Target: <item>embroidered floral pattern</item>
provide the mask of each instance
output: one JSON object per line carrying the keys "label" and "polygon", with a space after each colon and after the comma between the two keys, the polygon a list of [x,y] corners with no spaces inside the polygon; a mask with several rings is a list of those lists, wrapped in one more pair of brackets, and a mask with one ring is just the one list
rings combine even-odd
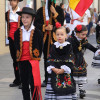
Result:
{"label": "embroidered floral pattern", "polygon": [[86,69],[87,64],[85,62],[84,66],[83,64],[78,67],[75,67],[74,65],[74,70],[76,70],[80,71]]}
{"label": "embroidered floral pattern", "polygon": [[33,51],[34,54],[37,58],[39,55],[39,51],[40,50],[36,49],[34,50]]}
{"label": "embroidered floral pattern", "polygon": [[72,87],[71,78],[70,74],[66,74],[64,77],[64,81],[63,82],[60,78],[60,75],[57,75],[56,78],[56,85],[59,89],[60,87],[67,88],[68,86]]}
{"label": "embroidered floral pattern", "polygon": [[[53,62],[51,61],[56,62],[69,62],[74,63],[74,59],[72,60],[68,59],[70,60],[63,60],[53,59],[49,59],[48,62]],[[49,56],[50,58],[50,55]],[[71,56],[71,55],[70,54],[70,56]]]}

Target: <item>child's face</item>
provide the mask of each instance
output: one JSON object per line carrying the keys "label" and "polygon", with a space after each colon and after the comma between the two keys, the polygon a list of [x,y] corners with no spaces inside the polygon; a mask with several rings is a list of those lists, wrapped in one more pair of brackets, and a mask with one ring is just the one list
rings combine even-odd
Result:
{"label": "child's face", "polygon": [[86,38],[87,34],[88,31],[84,31],[81,33],[77,33],[78,38],[82,39]]}
{"label": "child's face", "polygon": [[32,15],[26,14],[22,14],[22,22],[25,27],[31,26],[30,25],[32,21]]}
{"label": "child's face", "polygon": [[10,5],[13,7],[11,8],[15,8],[18,4],[18,0],[10,0]]}
{"label": "child's face", "polygon": [[67,38],[67,35],[64,29],[57,29],[56,32],[56,37],[58,42],[60,43],[64,43],[66,38]]}

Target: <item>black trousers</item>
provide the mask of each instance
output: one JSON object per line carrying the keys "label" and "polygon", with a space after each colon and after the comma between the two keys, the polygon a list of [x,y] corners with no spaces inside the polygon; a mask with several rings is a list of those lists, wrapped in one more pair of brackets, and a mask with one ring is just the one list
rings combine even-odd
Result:
{"label": "black trousers", "polygon": [[14,79],[13,83],[18,84],[22,83],[20,81],[19,69],[18,66],[18,62],[16,62],[16,52],[14,42],[9,36],[9,48],[11,57],[13,61],[13,66],[14,70],[15,80]]}
{"label": "black trousers", "polygon": [[[33,95],[34,87],[34,83],[33,79],[34,81],[32,73],[32,69],[31,65],[29,61],[20,61],[19,63],[20,75],[22,84],[22,88],[23,100],[31,100],[30,92],[31,90],[31,95]],[[35,100],[35,95],[33,99],[34,100]],[[30,89],[29,87],[30,85]]]}

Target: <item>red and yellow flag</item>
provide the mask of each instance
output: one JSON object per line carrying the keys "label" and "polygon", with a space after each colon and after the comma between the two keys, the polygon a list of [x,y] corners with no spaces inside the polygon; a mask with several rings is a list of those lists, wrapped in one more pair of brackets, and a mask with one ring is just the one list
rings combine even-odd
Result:
{"label": "red and yellow flag", "polygon": [[81,16],[83,16],[83,15],[85,12],[93,2],[93,0],[70,0],[69,3],[69,7],[75,11],[75,12]]}

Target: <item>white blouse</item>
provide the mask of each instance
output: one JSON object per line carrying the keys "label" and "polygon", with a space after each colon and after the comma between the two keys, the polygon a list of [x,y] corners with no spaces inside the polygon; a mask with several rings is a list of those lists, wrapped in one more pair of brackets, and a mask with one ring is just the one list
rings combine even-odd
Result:
{"label": "white blouse", "polygon": [[12,8],[10,8],[10,12],[9,19],[10,22],[18,22],[18,16],[20,16],[16,13],[18,11],[20,11],[20,10],[19,6],[18,9],[16,11],[16,12],[14,12],[13,12]]}
{"label": "white blouse", "polygon": [[57,48],[61,47],[59,46],[63,47],[69,45],[67,44],[71,44],[70,43],[66,41],[67,42],[62,43],[56,42],[54,44],[56,47]]}
{"label": "white blouse", "polygon": [[24,26],[21,27],[23,35],[22,33],[22,41],[29,41],[30,39],[31,30],[35,28],[33,24],[32,24],[29,30],[27,31],[24,27]]}

